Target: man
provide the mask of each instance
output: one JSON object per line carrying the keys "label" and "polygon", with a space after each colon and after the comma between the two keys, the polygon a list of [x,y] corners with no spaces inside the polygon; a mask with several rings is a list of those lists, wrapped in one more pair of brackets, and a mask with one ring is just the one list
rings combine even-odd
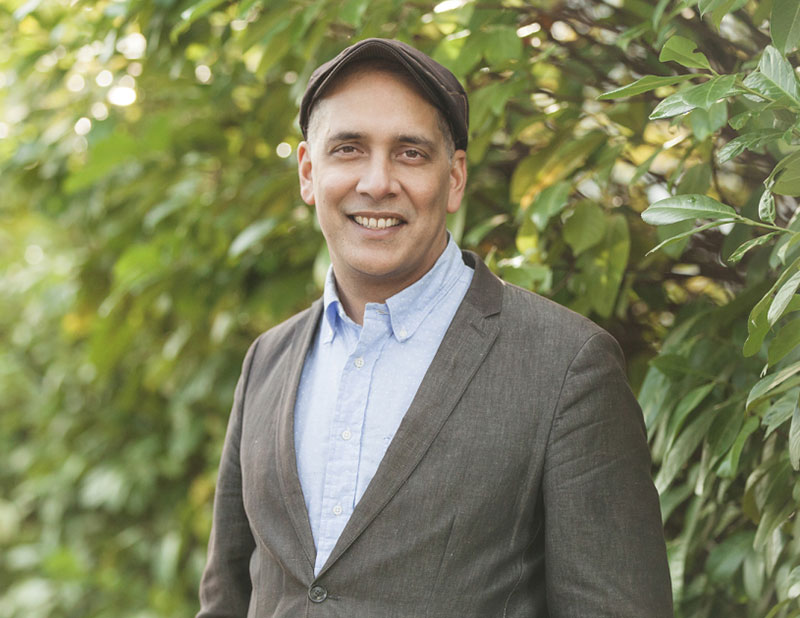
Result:
{"label": "man", "polygon": [[301,196],[316,210],[332,261],[322,300],[258,338],[248,352],[236,392],[221,462],[207,566],[201,583],[199,617],[484,618],[604,617],[659,618],[672,615],[670,586],[657,496],[650,478],[650,463],[641,413],[625,381],[620,350],[613,339],[593,323],[549,301],[496,279],[474,254],[460,252],[446,232],[445,217],[459,208],[466,182],[467,98],[456,77],[421,52],[397,41],[370,39],[353,45],[313,73],[302,102],[300,120],[306,141],[297,148]]}

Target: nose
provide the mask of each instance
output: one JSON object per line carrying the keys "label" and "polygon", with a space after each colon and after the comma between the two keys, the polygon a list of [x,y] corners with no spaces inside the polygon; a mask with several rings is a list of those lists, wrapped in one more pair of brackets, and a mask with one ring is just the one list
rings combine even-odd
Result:
{"label": "nose", "polygon": [[376,201],[395,196],[399,190],[399,184],[394,175],[393,167],[389,158],[375,155],[371,157],[363,169],[357,185],[356,190],[363,195],[367,195]]}

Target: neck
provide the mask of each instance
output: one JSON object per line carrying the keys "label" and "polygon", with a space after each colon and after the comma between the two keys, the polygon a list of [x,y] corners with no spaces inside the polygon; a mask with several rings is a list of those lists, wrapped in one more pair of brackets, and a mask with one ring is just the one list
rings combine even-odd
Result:
{"label": "neck", "polygon": [[345,264],[340,264],[334,259],[333,264],[337,293],[343,309],[350,319],[359,325],[363,324],[366,303],[385,303],[387,299],[414,284],[431,270],[446,248],[447,243],[445,239],[444,246],[430,265],[424,270],[410,275],[406,274],[395,278],[384,276],[376,276],[349,269]]}
{"label": "neck", "polygon": [[[409,285],[403,286],[380,284],[365,289],[362,285],[354,285],[345,277],[336,276],[336,285],[339,298],[345,313],[356,323],[362,326],[366,303],[383,303],[389,298]],[[334,266],[334,274],[337,271]]]}

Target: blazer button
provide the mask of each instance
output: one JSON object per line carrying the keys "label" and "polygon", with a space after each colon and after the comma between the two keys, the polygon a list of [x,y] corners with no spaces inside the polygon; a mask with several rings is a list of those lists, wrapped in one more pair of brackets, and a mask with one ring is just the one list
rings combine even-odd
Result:
{"label": "blazer button", "polygon": [[311,601],[315,603],[321,603],[327,599],[328,593],[324,587],[320,585],[315,585],[310,588],[308,592],[308,596]]}

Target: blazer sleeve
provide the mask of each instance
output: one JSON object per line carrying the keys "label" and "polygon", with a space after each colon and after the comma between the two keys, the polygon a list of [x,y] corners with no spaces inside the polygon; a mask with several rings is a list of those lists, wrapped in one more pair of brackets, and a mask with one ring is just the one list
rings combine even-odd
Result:
{"label": "blazer sleeve", "polygon": [[246,388],[256,344],[247,353],[237,385],[222,452],[214,501],[212,528],[209,541],[207,563],[202,576],[199,592],[201,609],[195,618],[244,618],[247,614],[251,593],[251,581],[249,571],[249,564],[255,545],[243,504],[240,447],[243,411]]}
{"label": "blazer sleeve", "polygon": [[651,478],[651,463],[642,413],[626,381],[621,352],[615,340],[604,331],[589,336],[570,364],[563,382],[547,446],[543,483],[543,501],[545,512],[545,566],[549,615],[553,618],[603,617],[628,618],[665,618],[673,616],[671,589],[658,496]]}

